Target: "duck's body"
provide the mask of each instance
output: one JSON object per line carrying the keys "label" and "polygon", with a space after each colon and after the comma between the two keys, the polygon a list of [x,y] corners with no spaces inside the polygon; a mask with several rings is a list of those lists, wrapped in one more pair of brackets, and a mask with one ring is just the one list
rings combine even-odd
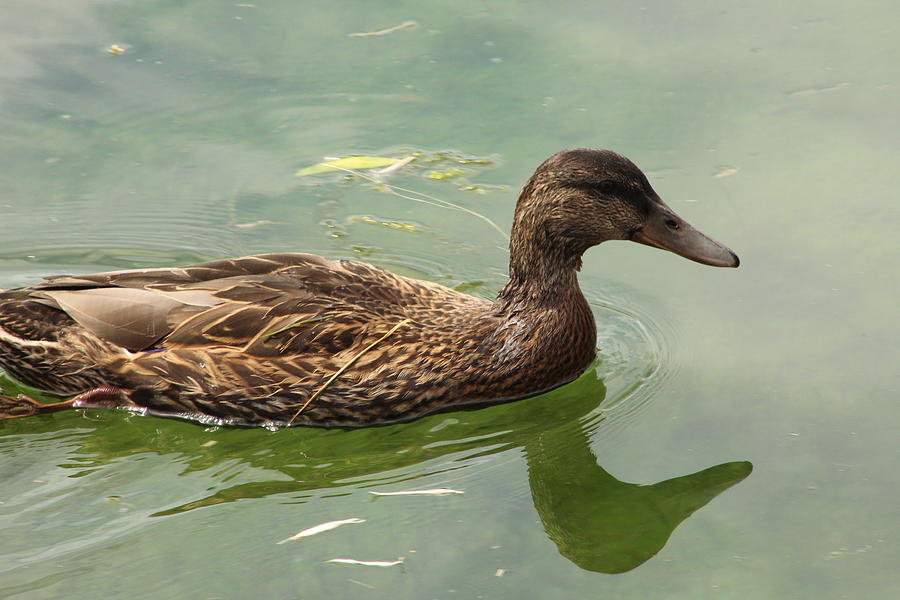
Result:
{"label": "duck's body", "polygon": [[52,393],[77,397],[48,407],[27,399],[2,399],[0,417],[22,416],[54,409],[96,405],[145,410],[155,414],[250,425],[360,426],[404,420],[463,405],[501,402],[537,394],[577,378],[594,357],[596,330],[592,314],[578,286],[576,274],[584,250],[606,239],[630,239],[670,249],[710,265],[736,266],[737,256],[691,229],[701,247],[696,256],[646,233],[646,225],[655,216],[667,223],[677,217],[661,202],[638,169],[630,161],[610,151],[578,150],[557,153],[541,166],[520,195],[511,239],[510,280],[494,303],[435,284],[407,278],[364,263],[330,260],[308,254],[271,254],[211,262],[182,268],[125,271],[73,277],[55,277],[33,287],[0,292],[0,366],[21,381]]}
{"label": "duck's body", "polygon": [[[272,254],[212,262],[183,268],[142,270],[49,279],[45,284],[0,294],[0,366],[28,384],[60,394],[77,394],[106,385],[129,391],[125,399],[154,413],[216,419],[239,424],[286,424],[324,383],[363,349],[402,323],[394,332],[361,356],[296,417],[294,423],[339,426],[363,425],[401,420],[457,404],[507,400],[537,393],[575,378],[593,358],[595,338],[594,321],[580,293],[575,303],[536,308],[526,316],[505,313],[499,305],[436,284],[403,277],[362,262],[330,260],[307,254]],[[131,305],[140,299],[142,315],[129,308],[114,316],[115,304]],[[92,312],[105,315],[103,323],[90,321]]]}

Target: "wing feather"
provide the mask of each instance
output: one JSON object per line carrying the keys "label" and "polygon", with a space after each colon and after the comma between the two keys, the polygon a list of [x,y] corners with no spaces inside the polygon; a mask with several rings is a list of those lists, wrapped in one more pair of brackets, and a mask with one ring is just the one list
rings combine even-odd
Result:
{"label": "wing feather", "polygon": [[171,331],[171,315],[176,312],[187,313],[207,310],[206,306],[184,302],[172,296],[151,291],[128,288],[86,288],[88,289],[43,291],[40,295],[52,300],[78,323],[99,337],[132,351],[138,351],[149,347]]}

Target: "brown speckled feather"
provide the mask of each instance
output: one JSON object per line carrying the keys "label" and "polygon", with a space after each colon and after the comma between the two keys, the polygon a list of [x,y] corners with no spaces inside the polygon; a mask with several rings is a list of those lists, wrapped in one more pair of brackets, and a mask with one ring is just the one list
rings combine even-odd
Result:
{"label": "brown speckled feather", "polygon": [[[510,246],[510,280],[496,302],[475,298],[437,284],[407,278],[364,263],[297,253],[270,254],[215,261],[187,267],[120,271],[90,275],[52,277],[35,286],[0,292],[0,365],[14,377],[53,394],[78,395],[74,405],[118,406],[163,415],[234,424],[301,424],[325,426],[357,426],[398,421],[457,406],[506,401],[533,395],[575,379],[594,357],[596,331],[593,317],[575,278],[584,250],[604,240],[628,237],[651,212],[644,204],[659,201],[643,174],[629,161],[610,151],[578,150],[560,153],[544,162],[523,190],[517,205]],[[2,397],[0,419],[41,410],[17,405],[14,398]],[[601,192],[608,177],[622,181],[620,193]],[[297,410],[316,395],[299,416]]]}

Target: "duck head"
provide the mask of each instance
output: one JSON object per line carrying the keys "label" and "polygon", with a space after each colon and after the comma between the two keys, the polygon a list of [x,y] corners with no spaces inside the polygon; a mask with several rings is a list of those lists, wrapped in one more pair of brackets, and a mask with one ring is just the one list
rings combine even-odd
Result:
{"label": "duck head", "polygon": [[610,150],[581,148],[561,151],[542,163],[524,187],[517,203],[510,243],[511,256],[510,273],[512,278],[529,276],[533,279],[539,274],[528,271],[566,268],[580,269],[582,255],[588,248],[608,240],[628,240],[669,251],[702,264],[721,267],[738,267],[740,258],[731,250],[700,232],[679,216],[661,200],[642,171],[627,158]]}

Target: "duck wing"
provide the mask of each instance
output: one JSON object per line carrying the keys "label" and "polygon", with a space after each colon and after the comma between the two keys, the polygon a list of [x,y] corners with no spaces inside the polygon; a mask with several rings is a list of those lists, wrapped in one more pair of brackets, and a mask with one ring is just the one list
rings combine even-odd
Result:
{"label": "duck wing", "polygon": [[203,311],[221,302],[207,293],[202,297],[196,294],[189,300],[184,297],[147,290],[130,288],[103,287],[71,290],[52,290],[35,292],[31,295],[33,299],[63,311],[80,325],[98,337],[132,351],[142,350],[151,346],[161,338],[171,332],[173,323],[191,314]]}
{"label": "duck wing", "polygon": [[30,289],[30,299],[59,309],[96,336],[133,352],[162,348],[228,346],[260,356],[317,351],[338,352],[353,345],[358,337],[386,322],[393,323],[402,318],[441,315],[442,307],[481,301],[436,284],[406,278],[365,263],[329,260],[312,254],[286,253],[261,255],[209,262],[187,267],[118,271],[82,276],[55,276]]}

